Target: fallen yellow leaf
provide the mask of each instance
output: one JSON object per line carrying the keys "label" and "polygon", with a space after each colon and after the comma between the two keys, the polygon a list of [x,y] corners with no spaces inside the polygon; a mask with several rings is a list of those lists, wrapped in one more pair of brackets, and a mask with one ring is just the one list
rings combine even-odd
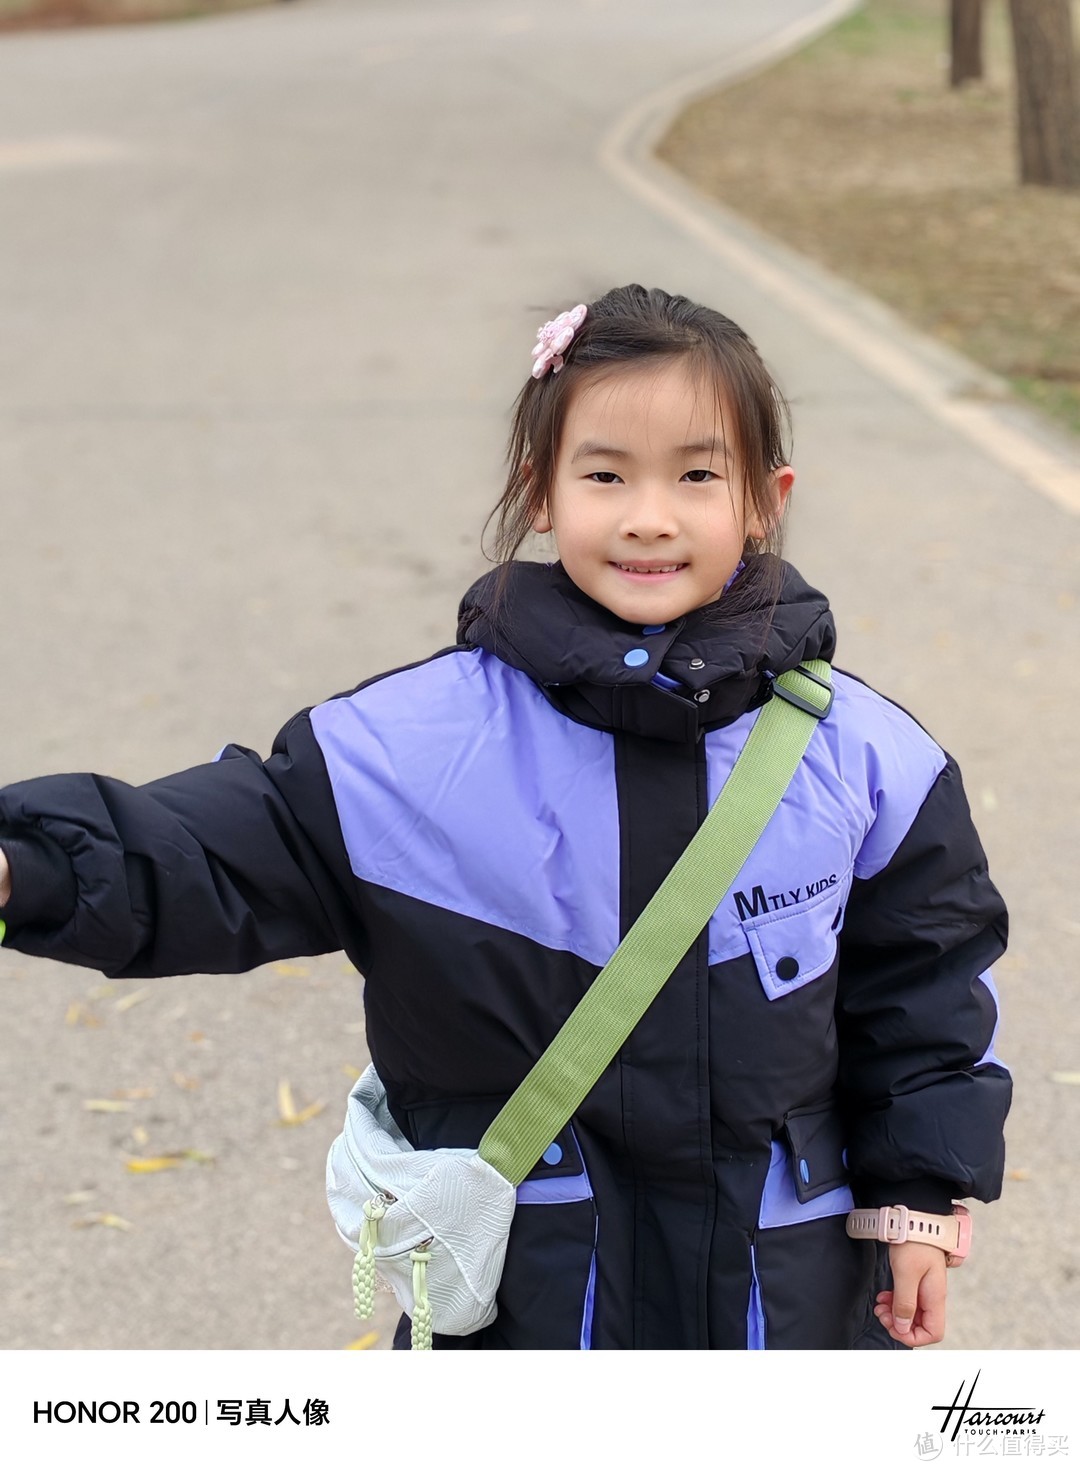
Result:
{"label": "fallen yellow leaf", "polygon": [[1080,1085],[1080,1072],[1068,1071],[1062,1072],[1052,1072],[1049,1079],[1055,1083],[1064,1084]]}
{"label": "fallen yellow leaf", "polygon": [[172,1075],[172,1080],[177,1087],[189,1091],[195,1091],[201,1087],[201,1081],[180,1072],[174,1072]]}
{"label": "fallen yellow leaf", "polygon": [[291,1086],[287,1080],[280,1080],[278,1087],[278,1102],[279,1118],[278,1122],[280,1126],[294,1126],[303,1124],[315,1117],[326,1108],[325,1102],[317,1102],[306,1105],[303,1109],[297,1110]]}
{"label": "fallen yellow leaf", "polygon": [[373,1348],[378,1341],[379,1334],[373,1332],[369,1332],[346,1345],[346,1350],[367,1350]]}
{"label": "fallen yellow leaf", "polygon": [[149,1141],[149,1133],[143,1126],[137,1125],[132,1130],[132,1139],[134,1143],[140,1147],[144,1147]]}
{"label": "fallen yellow leaf", "polygon": [[306,977],[310,976],[310,968],[291,964],[287,962],[275,963],[273,969],[279,975],[286,977]]}
{"label": "fallen yellow leaf", "polygon": [[205,1164],[214,1163],[214,1156],[193,1149],[189,1149],[152,1157],[129,1158],[126,1162],[126,1167],[129,1172],[140,1174],[149,1174],[182,1167],[188,1163]]}
{"label": "fallen yellow leaf", "polygon": [[139,1100],[153,1098],[155,1090],[149,1087],[136,1087],[134,1088],[123,1088],[115,1090],[111,1097],[117,1099]]}
{"label": "fallen yellow leaf", "polygon": [[1019,1168],[1008,1172],[1006,1178],[1013,1181],[1025,1181],[1031,1179],[1031,1173],[1028,1169]]}
{"label": "fallen yellow leaf", "polygon": [[351,1065],[342,1065],[340,1071],[347,1077],[355,1081],[362,1075],[360,1070]]}
{"label": "fallen yellow leaf", "polygon": [[88,1000],[95,1001],[108,998],[114,995],[116,991],[116,986],[111,983],[103,983],[93,987],[87,992]]}
{"label": "fallen yellow leaf", "polygon": [[63,1198],[65,1204],[70,1205],[84,1204],[93,1198],[95,1191],[91,1189],[87,1189],[70,1193]]}
{"label": "fallen yellow leaf", "polygon": [[113,1099],[84,1099],[83,1108],[87,1111],[106,1113],[115,1113],[131,1111],[132,1106],[130,1102]]}
{"label": "fallen yellow leaf", "polygon": [[150,988],[143,988],[134,992],[129,993],[117,1000],[114,1004],[117,1011],[126,1011],[146,999],[150,994]]}
{"label": "fallen yellow leaf", "polygon": [[287,1080],[279,1080],[277,1095],[278,1108],[280,1120],[285,1123],[293,1123],[296,1117],[296,1109],[290,1084]]}
{"label": "fallen yellow leaf", "polygon": [[69,1004],[65,1016],[65,1021],[68,1026],[81,1025],[88,1028],[99,1028],[102,1024],[100,1019],[81,1002],[76,1001]]}
{"label": "fallen yellow leaf", "polygon": [[120,1216],[110,1213],[103,1213],[81,1218],[70,1223],[73,1228],[83,1228],[95,1225],[100,1225],[122,1230],[133,1230],[132,1224]]}

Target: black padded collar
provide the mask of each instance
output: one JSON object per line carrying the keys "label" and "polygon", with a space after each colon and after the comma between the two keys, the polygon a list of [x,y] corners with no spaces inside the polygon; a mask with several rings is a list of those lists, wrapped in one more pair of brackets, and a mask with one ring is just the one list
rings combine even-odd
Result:
{"label": "black padded collar", "polygon": [[[645,635],[641,626],[624,622],[578,589],[558,563],[515,562],[510,566],[503,597],[495,604],[498,568],[470,587],[459,608],[459,642],[470,647],[480,646],[531,677],[557,709],[588,726],[671,740],[696,740],[704,731],[728,724],[769,697],[769,674],[779,674],[810,658],[833,658],[836,629],[824,595],[809,586],[791,565],[760,558],[740,575],[766,587],[771,572],[780,572],[780,595],[775,607],[743,601],[741,612],[735,617],[736,600],[720,600],[664,626],[663,631]],[[652,682],[658,672],[680,683],[681,691],[664,690]],[[632,650],[644,650],[649,658],[640,664],[624,662]]]}

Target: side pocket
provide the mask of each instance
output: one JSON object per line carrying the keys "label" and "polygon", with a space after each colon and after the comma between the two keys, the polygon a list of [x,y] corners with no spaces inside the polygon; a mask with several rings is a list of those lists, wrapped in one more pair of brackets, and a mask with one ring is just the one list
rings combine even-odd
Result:
{"label": "side pocket", "polygon": [[795,1171],[787,1141],[778,1139],[772,1142],[772,1156],[760,1204],[758,1226],[765,1230],[795,1225],[833,1215],[845,1214],[855,1207],[852,1192],[847,1184],[841,1184],[805,1201],[800,1201],[795,1189]]}
{"label": "side pocket", "polygon": [[795,1225],[827,1216],[845,1214],[854,1207],[846,1161],[845,1138],[841,1117],[832,1101],[790,1110],[784,1120],[781,1138],[772,1141],[772,1154],[760,1205],[759,1227],[766,1229]]}
{"label": "side pocket", "polygon": [[598,1218],[589,1177],[573,1130],[568,1127],[558,1138],[555,1149],[517,1189],[517,1200],[498,1297],[498,1315],[486,1334],[487,1345],[539,1349],[591,1349]]}
{"label": "side pocket", "polygon": [[832,1103],[793,1109],[785,1115],[783,1129],[791,1154],[795,1192],[799,1202],[805,1204],[841,1186],[847,1185],[849,1177],[846,1162],[845,1133],[840,1115]]}

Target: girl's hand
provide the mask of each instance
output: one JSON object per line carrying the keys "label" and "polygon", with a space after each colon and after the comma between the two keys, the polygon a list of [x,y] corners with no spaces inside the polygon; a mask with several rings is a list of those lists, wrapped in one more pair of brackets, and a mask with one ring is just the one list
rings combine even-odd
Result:
{"label": "girl's hand", "polygon": [[0,850],[0,908],[4,907],[10,900],[11,894],[10,869],[2,850]]}
{"label": "girl's hand", "polygon": [[894,1291],[878,1293],[875,1315],[894,1340],[912,1348],[943,1341],[945,1329],[945,1305],[947,1289],[946,1254],[937,1247],[911,1241],[890,1247],[890,1262],[894,1284]]}

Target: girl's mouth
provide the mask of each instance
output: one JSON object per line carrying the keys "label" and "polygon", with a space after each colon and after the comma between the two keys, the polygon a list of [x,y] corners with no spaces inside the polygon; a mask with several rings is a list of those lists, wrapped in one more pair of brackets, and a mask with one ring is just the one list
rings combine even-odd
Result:
{"label": "girl's mouth", "polygon": [[623,574],[638,579],[654,579],[674,576],[689,564],[683,563],[624,563],[614,562],[610,564]]}

